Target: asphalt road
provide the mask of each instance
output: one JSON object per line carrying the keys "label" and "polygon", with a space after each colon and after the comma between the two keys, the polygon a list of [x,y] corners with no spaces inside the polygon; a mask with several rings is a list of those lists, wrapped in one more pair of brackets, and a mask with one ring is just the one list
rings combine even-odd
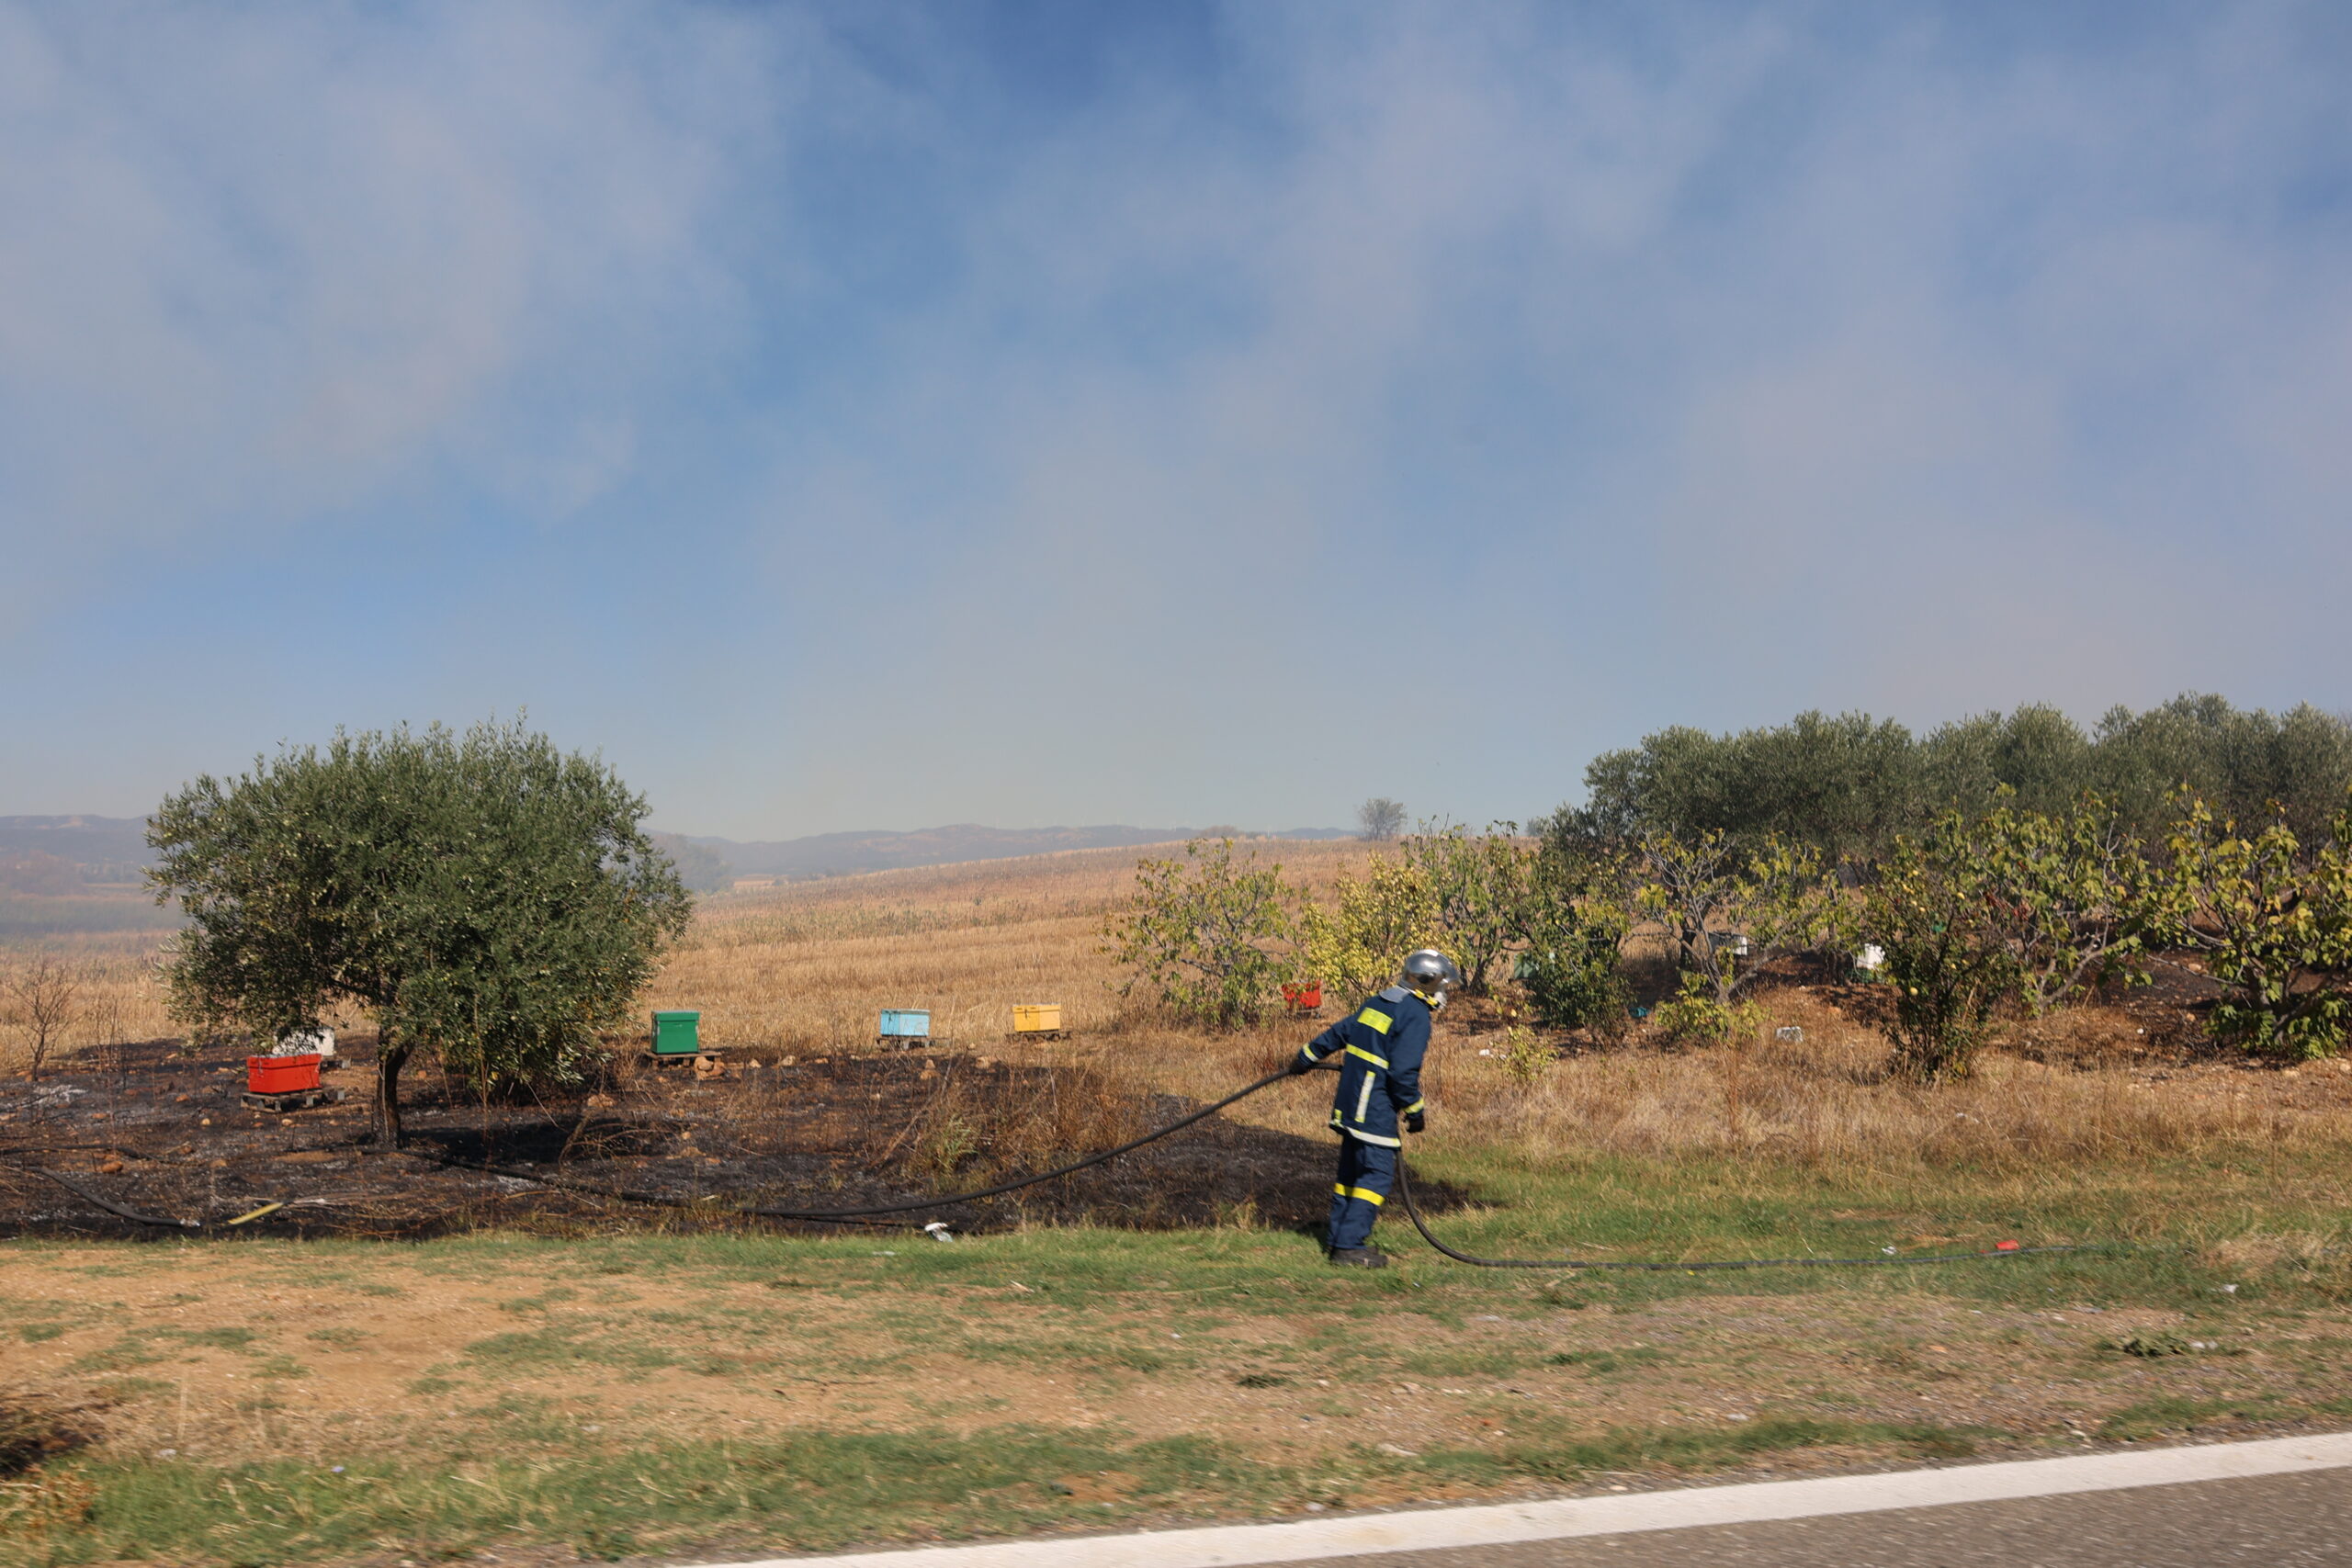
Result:
{"label": "asphalt road", "polygon": [[2328,1471],[1939,1506],[1514,1544],[1329,1558],[1318,1562],[1343,1568],[2220,1568],[2241,1564],[2275,1568],[2345,1568],[2352,1563],[2352,1468]]}

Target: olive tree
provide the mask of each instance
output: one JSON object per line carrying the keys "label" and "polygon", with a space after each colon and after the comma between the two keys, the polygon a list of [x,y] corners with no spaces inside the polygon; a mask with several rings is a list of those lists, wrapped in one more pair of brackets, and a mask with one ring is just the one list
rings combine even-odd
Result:
{"label": "olive tree", "polygon": [[1680,726],[1645,736],[1638,746],[1600,754],[1587,767],[1585,805],[1563,810],[1555,822],[1593,837],[1623,842],[1661,830],[1686,839],[1713,829],[1750,840],[1769,832],[1811,846],[1852,883],[1866,880],[1894,834],[1918,839],[1945,809],[1977,818],[2004,802],[2056,818],[2093,790],[2130,833],[2154,840],[2170,822],[2170,794],[2186,784],[2224,816],[2245,823],[2278,815],[2303,843],[2316,842],[2352,785],[2352,720],[2303,705],[2278,714],[2237,708],[2221,696],[2190,693],[2140,714],[2116,707],[2089,733],[2061,710],[2039,704],[1959,719],[1919,739],[1900,725],[1859,715],[1802,714],[1784,725],[1721,735]]}
{"label": "olive tree", "polygon": [[1865,864],[1917,816],[1921,788],[1918,746],[1904,726],[1857,713],[1832,717],[1808,711],[1783,726],[1721,736],[1680,726],[1645,737],[1639,747],[1601,754],[1586,769],[1587,804],[1566,815],[1588,836],[1623,842],[1657,833],[1693,842],[1714,831],[1746,847],[1772,836],[1811,848],[1829,864]]}
{"label": "olive tree", "polygon": [[157,901],[176,900],[189,919],[165,961],[175,1013],[198,1027],[241,1026],[269,1036],[314,1025],[337,1004],[365,1009],[379,1027],[377,1133],[393,1147],[401,1137],[398,1084],[404,1064],[422,1051],[483,1085],[503,1078],[576,1079],[598,1029],[616,1025],[652,975],[661,948],[683,933],[692,904],[673,866],[641,828],[648,806],[599,760],[566,753],[518,724],[336,735],[325,748],[289,747],[232,781],[202,776],[164,800],[149,823]]}

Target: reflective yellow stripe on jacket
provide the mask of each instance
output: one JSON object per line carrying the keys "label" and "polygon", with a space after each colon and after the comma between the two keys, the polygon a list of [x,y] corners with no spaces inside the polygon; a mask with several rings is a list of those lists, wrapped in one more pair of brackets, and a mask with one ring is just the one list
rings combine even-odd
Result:
{"label": "reflective yellow stripe on jacket", "polygon": [[[1377,1082],[1374,1073],[1366,1070],[1360,1084],[1351,1119],[1337,1105],[1331,1112],[1331,1126],[1346,1134],[1365,1142],[1401,1148],[1403,1140],[1371,1133],[1363,1127],[1370,1109],[1371,1098]],[[1360,1010],[1355,1021],[1383,1036],[1391,1032],[1396,1016],[1370,1004]],[[1351,1043],[1343,1054],[1357,1058],[1384,1075],[1391,1068],[1388,1059],[1372,1051]]]}

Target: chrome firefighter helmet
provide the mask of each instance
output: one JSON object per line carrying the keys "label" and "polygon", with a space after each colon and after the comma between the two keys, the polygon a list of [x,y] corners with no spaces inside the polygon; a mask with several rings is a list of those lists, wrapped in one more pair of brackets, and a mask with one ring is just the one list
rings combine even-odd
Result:
{"label": "chrome firefighter helmet", "polygon": [[1408,955],[1403,963],[1401,979],[1406,987],[1430,999],[1433,1005],[1442,1005],[1447,994],[1464,982],[1462,973],[1453,960],[1435,949],[1421,949]]}

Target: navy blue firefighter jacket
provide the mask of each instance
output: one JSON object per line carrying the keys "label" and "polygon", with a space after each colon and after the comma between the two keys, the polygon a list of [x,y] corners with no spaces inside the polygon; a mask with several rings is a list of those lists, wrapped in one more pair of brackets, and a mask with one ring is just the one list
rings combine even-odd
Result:
{"label": "navy blue firefighter jacket", "polygon": [[1357,1011],[1320,1033],[1300,1050],[1303,1058],[1313,1063],[1336,1051],[1343,1052],[1331,1120],[1332,1128],[1363,1142],[1401,1147],[1400,1118],[1425,1108],[1418,1079],[1431,1032],[1432,1009],[1418,996],[1402,987],[1391,987],[1366,999]]}

